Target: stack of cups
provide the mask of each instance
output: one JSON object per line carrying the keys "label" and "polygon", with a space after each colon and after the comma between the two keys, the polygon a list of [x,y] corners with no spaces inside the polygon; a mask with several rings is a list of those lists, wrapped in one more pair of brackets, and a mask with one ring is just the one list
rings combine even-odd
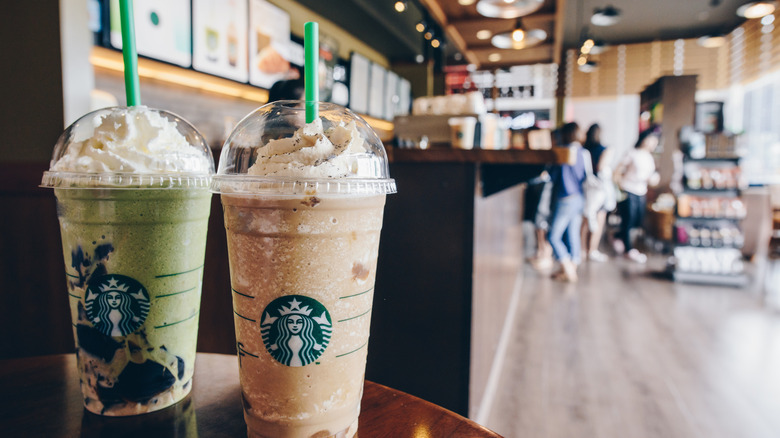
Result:
{"label": "stack of cups", "polygon": [[65,130],[55,148],[50,169],[44,174],[42,186],[54,188],[61,231],[67,285],[85,409],[98,414],[113,416],[133,415],[159,410],[180,401],[191,391],[196,349],[204,255],[211,194],[209,188],[215,165],[210,150],[201,136],[189,123],[168,112],[137,106],[108,108],[89,113]]}
{"label": "stack of cups", "polygon": [[318,117],[306,124],[304,102],[282,101],[263,106],[243,119],[225,142],[212,188],[221,195],[226,226],[244,413],[250,437],[297,437],[328,436],[351,437],[356,435],[364,378],[379,240],[386,194],[395,192],[395,182],[389,178],[387,158],[382,143],[363,119],[343,107],[318,102]]}

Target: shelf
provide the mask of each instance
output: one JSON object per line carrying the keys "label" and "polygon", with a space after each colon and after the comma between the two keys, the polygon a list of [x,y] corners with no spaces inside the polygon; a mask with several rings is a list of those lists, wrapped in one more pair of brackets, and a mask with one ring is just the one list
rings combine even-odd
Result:
{"label": "shelf", "polygon": [[681,216],[675,215],[675,220],[694,221],[724,221],[739,222],[745,219],[742,217],[739,218],[735,217],[707,217]]}
{"label": "shelf", "polygon": [[684,161],[695,162],[729,162],[738,163],[742,157],[715,157],[693,158],[686,155],[684,157]]}
{"label": "shelf", "polygon": [[703,273],[695,272],[673,271],[672,275],[675,281],[690,283],[706,284],[711,285],[719,285],[739,287],[745,286],[748,282],[748,277],[744,274],[725,274]]}
{"label": "shelf", "polygon": [[693,189],[686,186],[683,190],[683,194],[694,195],[720,195],[732,197],[736,197],[739,196],[739,189],[735,188],[726,188],[718,189],[720,188],[704,189]]}
{"label": "shelf", "polygon": [[712,249],[718,250],[723,249],[731,249],[742,250],[743,245],[730,244],[726,245],[725,244],[704,246],[705,245],[695,245],[688,243],[682,244],[684,243],[675,243],[675,247],[682,248]]}

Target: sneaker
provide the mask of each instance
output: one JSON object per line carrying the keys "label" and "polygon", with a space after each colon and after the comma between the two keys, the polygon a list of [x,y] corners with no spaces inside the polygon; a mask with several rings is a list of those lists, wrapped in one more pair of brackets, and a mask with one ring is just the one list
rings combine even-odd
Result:
{"label": "sneaker", "polygon": [[623,241],[618,239],[617,239],[613,241],[613,248],[615,252],[615,253],[619,255],[624,253],[625,249],[625,245]]}
{"label": "sneaker", "polygon": [[608,260],[608,256],[605,254],[597,250],[594,250],[589,253],[588,257],[590,261],[599,262],[605,262]]}
{"label": "sneaker", "polygon": [[553,265],[553,259],[550,257],[543,257],[539,258],[533,258],[529,260],[533,268],[538,271],[546,271],[552,269]]}
{"label": "sneaker", "polygon": [[646,255],[641,253],[637,250],[635,249],[631,249],[626,253],[626,257],[632,261],[633,261],[637,263],[646,263],[647,259]]}

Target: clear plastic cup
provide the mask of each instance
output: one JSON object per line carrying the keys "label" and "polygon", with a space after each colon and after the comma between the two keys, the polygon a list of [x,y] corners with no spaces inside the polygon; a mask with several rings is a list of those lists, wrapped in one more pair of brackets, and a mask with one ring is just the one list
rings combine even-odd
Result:
{"label": "clear plastic cup", "polygon": [[[111,416],[134,415],[163,409],[183,399],[191,391],[196,349],[202,278],[211,193],[209,189],[214,166],[210,150],[200,134],[188,123],[172,113],[140,107],[133,108],[113,107],[87,114],[65,130],[55,147],[50,170],[44,173],[41,186],[53,188],[56,196],[72,322],[85,407],[93,413]],[[99,142],[96,127],[105,120],[143,120],[140,112],[147,111],[159,122],[176,124],[168,133],[176,139],[149,136],[146,131],[139,131],[136,146],[113,155],[106,152],[110,149]],[[153,168],[121,171],[85,169],[74,160],[72,169],[56,164],[69,155],[80,151],[111,163],[140,161],[149,148],[163,148],[160,159],[146,163]],[[193,149],[187,155],[166,151],[165,144],[180,139],[181,135]],[[127,135],[128,125],[117,124],[118,136]],[[192,159],[199,163],[199,171],[187,171]]]}
{"label": "clear plastic cup", "polygon": [[[281,149],[275,159],[257,159],[273,154],[278,145],[270,140],[293,138],[305,126],[304,102],[281,101],[258,108],[240,122],[225,142],[212,188],[221,195],[225,217],[244,411],[250,437],[352,437],[356,434],[362,396],[379,240],[386,194],[395,192],[395,182],[389,178],[387,158],[383,145],[365,121],[347,109],[331,104],[319,103],[319,116],[324,132],[353,122],[365,147],[339,156],[315,159],[303,152],[298,165],[305,176],[297,176],[281,171],[256,174],[253,165],[289,159]],[[319,170],[330,165],[339,159],[345,174],[320,175]]]}

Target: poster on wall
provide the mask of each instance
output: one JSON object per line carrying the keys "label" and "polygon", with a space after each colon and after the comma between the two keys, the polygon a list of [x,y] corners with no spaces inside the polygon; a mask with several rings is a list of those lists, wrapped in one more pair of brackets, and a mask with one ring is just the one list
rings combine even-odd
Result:
{"label": "poster on wall", "polygon": [[334,82],[330,100],[331,102],[345,107],[349,105],[349,89],[347,77],[348,64],[342,60],[338,60],[334,68],[333,73]]}
{"label": "poster on wall", "polygon": [[385,87],[386,94],[385,101],[384,118],[391,121],[397,113],[400,107],[400,98],[398,92],[398,83],[399,77],[393,71],[388,71],[386,76]]}
{"label": "poster on wall", "polygon": [[384,118],[385,100],[385,82],[386,70],[381,66],[371,62],[370,76],[369,103],[368,115],[378,118]]}
{"label": "poster on wall", "polygon": [[192,0],[193,42],[193,67],[197,70],[242,82],[247,82],[248,78],[247,55],[247,0]]}
{"label": "poster on wall", "polygon": [[408,80],[404,78],[400,78],[398,89],[399,97],[399,112],[395,115],[408,115],[410,110],[411,104],[411,84]]}
{"label": "poster on wall", "polygon": [[370,68],[370,61],[362,55],[356,53],[352,53],[350,63],[349,96],[350,108],[355,112],[364,114],[368,113],[369,82]]}
{"label": "poster on wall", "polygon": [[264,0],[250,0],[249,7],[249,83],[265,88],[269,88],[277,81],[299,78],[301,72],[292,64],[303,65],[303,60],[296,59],[298,54],[290,39],[290,14]]}
{"label": "poster on wall", "polygon": [[[190,0],[171,0],[162,2],[154,0],[135,0],[133,13],[135,25],[136,47],[138,54],[144,56],[178,65],[184,67],[192,66],[190,7]],[[111,0],[109,4],[110,34],[111,47],[122,50],[122,40],[119,7],[119,0]]]}

